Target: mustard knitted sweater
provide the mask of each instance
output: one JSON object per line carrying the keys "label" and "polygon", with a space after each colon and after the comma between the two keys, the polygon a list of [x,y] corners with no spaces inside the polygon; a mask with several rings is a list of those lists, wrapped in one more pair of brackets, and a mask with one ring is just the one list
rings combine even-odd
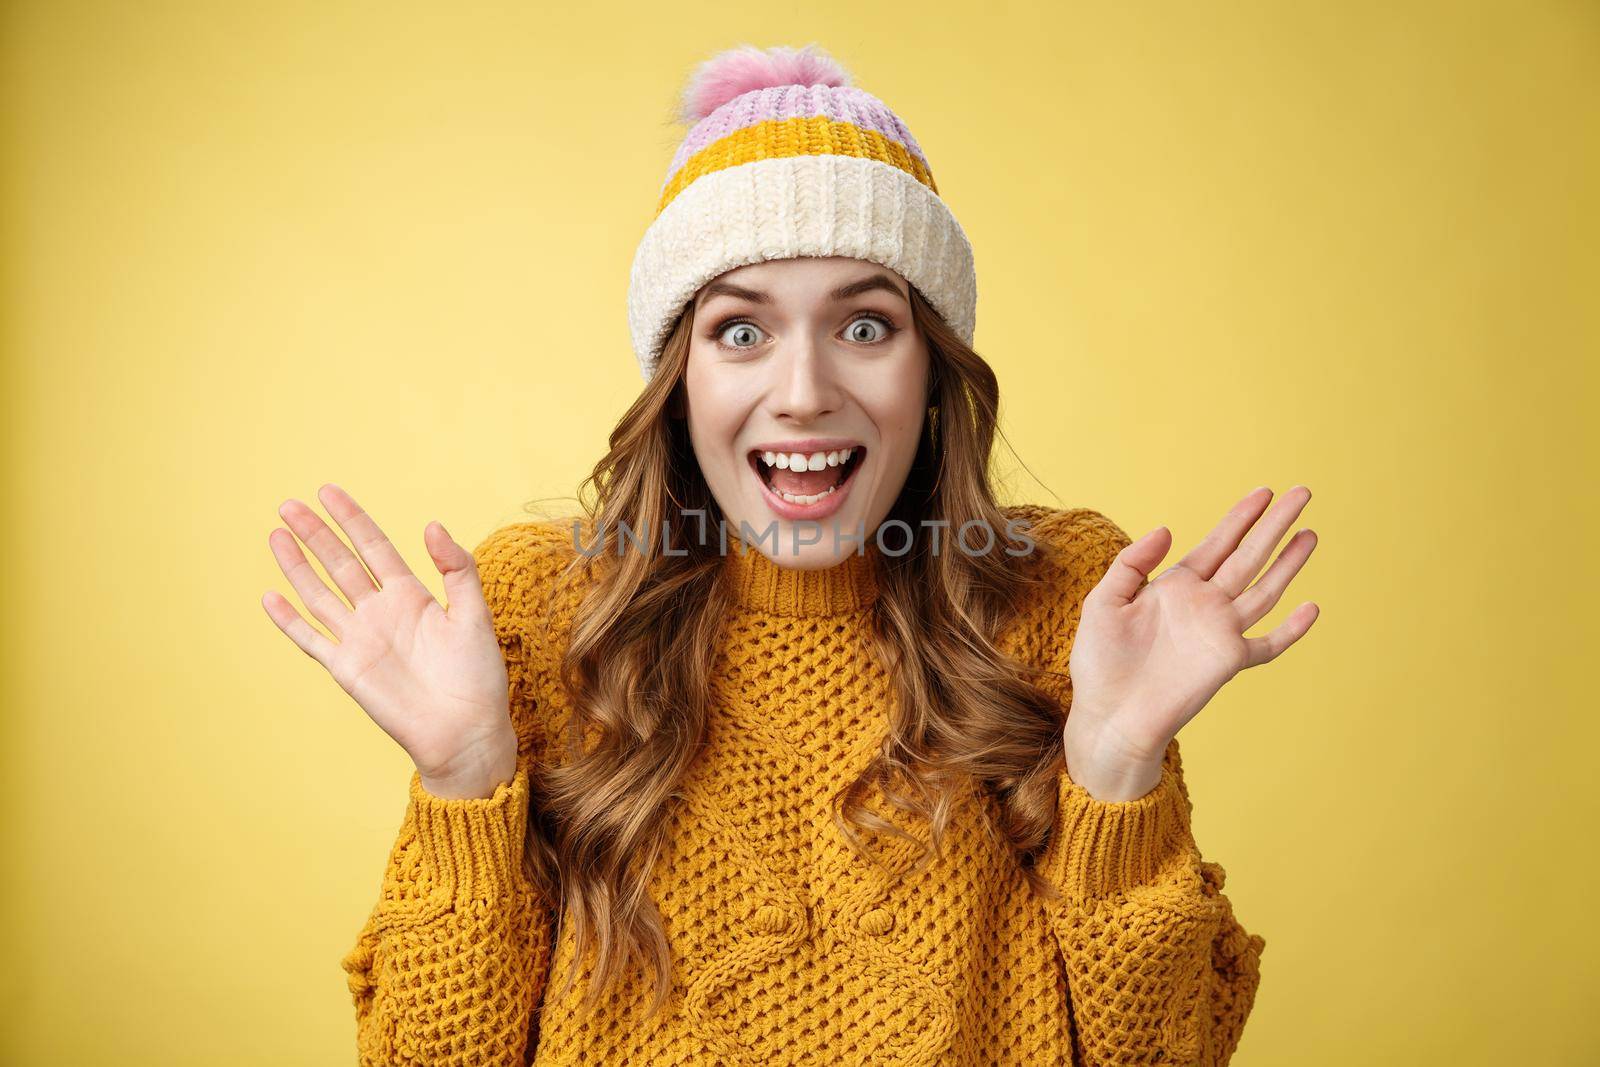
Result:
{"label": "mustard knitted sweater", "polygon": [[[489,798],[443,799],[427,794],[415,772],[378,901],[342,964],[353,997],[361,1064],[814,1064],[1223,1065],[1231,1058],[1255,999],[1264,940],[1235,921],[1220,865],[1202,860],[1190,831],[1190,806],[1176,740],[1168,747],[1159,784],[1138,800],[1101,803],[1059,770],[1057,823],[1037,868],[1064,896],[1050,905],[1029,890],[1011,853],[982,830],[978,795],[954,814],[940,858],[915,877],[898,880],[853,852],[834,824],[828,798],[869,761],[888,726],[889,678],[867,655],[864,634],[877,589],[873,551],[817,572],[777,567],[755,550],[724,559],[738,596],[717,656],[710,731],[648,885],[673,947],[673,996],[660,1018],[644,1021],[650,994],[640,967],[593,1018],[577,1013],[588,965],[565,1000],[544,997],[574,962],[574,939],[557,935],[556,914],[521,872],[531,766],[557,755],[569,705],[556,679],[560,648],[534,639],[548,611],[558,635],[582,593],[582,581],[546,601],[556,571],[576,552],[569,523],[537,520],[499,528],[474,551],[510,673],[519,770]],[[998,644],[1022,662],[1058,671],[1038,681],[1069,708],[1068,658],[1081,602],[1130,538],[1098,511],[1019,505],[1004,509],[1060,551],[1048,566],[1042,554],[1015,557],[1046,579]],[[907,841],[875,833],[874,850],[894,870],[909,868],[917,852]],[[908,829],[916,824],[884,804],[872,808]]]}

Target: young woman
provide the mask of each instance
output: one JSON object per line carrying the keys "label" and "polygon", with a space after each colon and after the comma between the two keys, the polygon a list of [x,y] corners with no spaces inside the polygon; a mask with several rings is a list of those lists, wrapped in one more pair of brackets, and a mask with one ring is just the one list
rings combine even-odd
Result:
{"label": "young woman", "polygon": [[[336,485],[318,494],[355,551],[299,500],[285,502],[271,549],[327,638],[276,593],[263,602],[274,623],[332,676],[416,763],[405,816],[372,913],[345,959],[363,1063],[1225,1064],[1253,1005],[1264,941],[1235,921],[1219,865],[1200,859],[1175,735],[1242,669],[1274,660],[1317,616],[1308,602],[1262,638],[1244,634],[1272,609],[1316,543],[1303,529],[1256,579],[1310,492],[1250,492],[1179,562],[1148,578],[1172,548],[1165,526],[1134,540],[1098,511],[997,504],[988,476],[999,400],[994,374],[971,347],[975,291],[970,250],[905,125],[817,50],[740,48],[707,61],[685,95],[690,128],[633,267],[629,315],[645,385],[587,482],[582,517],[504,526],[469,553],[435,522],[424,535],[450,604],[442,610],[371,518]],[[311,547],[345,600],[314,575],[295,538]]]}

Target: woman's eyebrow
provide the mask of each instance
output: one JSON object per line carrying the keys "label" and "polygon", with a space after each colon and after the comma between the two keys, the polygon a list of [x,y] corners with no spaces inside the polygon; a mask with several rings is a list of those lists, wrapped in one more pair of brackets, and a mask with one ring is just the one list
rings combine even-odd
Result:
{"label": "woman's eyebrow", "polygon": [[701,305],[709,303],[711,299],[719,295],[732,297],[754,303],[763,304],[770,303],[771,299],[768,294],[762,291],[750,289],[727,282],[712,282],[706,286],[701,295]]}
{"label": "woman's eyebrow", "polygon": [[[829,299],[838,302],[871,290],[880,289],[890,292],[904,300],[905,296],[897,284],[885,274],[878,273],[840,286],[829,294]],[[721,295],[759,304],[769,304],[773,300],[767,292],[744,287],[728,282],[718,282],[708,284],[701,295],[701,305],[709,303],[712,298]]]}
{"label": "woman's eyebrow", "polygon": [[878,273],[844,285],[834,290],[830,295],[830,300],[839,301],[876,289],[882,289],[892,293],[904,301],[905,297],[898,285],[885,274]]}

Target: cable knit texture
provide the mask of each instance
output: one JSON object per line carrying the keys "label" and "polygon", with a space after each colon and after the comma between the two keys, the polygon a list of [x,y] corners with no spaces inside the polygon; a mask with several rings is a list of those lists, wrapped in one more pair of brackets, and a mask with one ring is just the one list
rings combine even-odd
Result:
{"label": "cable knit texture", "polygon": [[969,239],[942,198],[912,172],[873,158],[826,153],[763,158],[696,177],[660,212],[641,239],[630,270],[629,321],[634,350],[645,381],[653,377],[663,345],[684,305],[711,279],[745,264],[807,256],[844,256],[888,266],[915,287],[966,343],[975,338],[977,295],[974,254]]}
{"label": "cable knit texture", "polygon": [[[639,967],[592,1018],[577,1011],[594,956],[590,953],[568,998],[545,1000],[574,961],[574,942],[521,871],[531,769],[557,758],[569,707],[555,674],[565,630],[588,576],[553,591],[555,575],[576,553],[570,521],[514,523],[491,534],[475,552],[508,666],[519,754],[517,774],[487,799],[433,798],[415,775],[377,904],[343,963],[354,1002],[361,1064],[930,1064],[1223,1065],[1231,1059],[1254,1001],[1264,940],[1235,921],[1220,865],[1200,859],[1176,740],[1169,746],[1159,784],[1137,800],[1100,803],[1059,768],[1057,822],[1037,868],[1062,894],[1050,903],[1029,890],[1009,849],[986,834],[977,816],[995,801],[977,790],[956,809],[940,858],[918,876],[896,879],[918,856],[910,841],[865,832],[885,870],[855,854],[833,822],[828,799],[868,762],[887,728],[893,692],[864,641],[885,558],[870,550],[821,572],[780,568],[756,552],[726,556],[724,573],[737,596],[716,655],[709,735],[669,820],[669,839],[648,880],[673,950],[673,995],[662,1017],[646,1021],[650,990]],[[1021,662],[1055,671],[1040,683],[1070,708],[1067,664],[1081,603],[1129,537],[1098,511],[1018,505],[1005,510],[1056,551],[1016,558],[1040,580],[998,643]],[[868,807],[925,841],[926,826],[873,795]]]}

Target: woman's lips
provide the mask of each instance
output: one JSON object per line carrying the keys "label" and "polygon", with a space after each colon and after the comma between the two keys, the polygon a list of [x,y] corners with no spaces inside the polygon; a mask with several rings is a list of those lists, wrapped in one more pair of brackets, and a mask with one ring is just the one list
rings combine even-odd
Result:
{"label": "woman's lips", "polygon": [[748,463],[769,508],[780,517],[794,521],[823,519],[838,511],[853,486],[855,475],[866,459],[866,450],[858,446],[844,473],[842,480],[831,490],[812,503],[804,504],[789,501],[779,494],[767,481],[762,469],[765,464],[759,453],[750,453]]}

